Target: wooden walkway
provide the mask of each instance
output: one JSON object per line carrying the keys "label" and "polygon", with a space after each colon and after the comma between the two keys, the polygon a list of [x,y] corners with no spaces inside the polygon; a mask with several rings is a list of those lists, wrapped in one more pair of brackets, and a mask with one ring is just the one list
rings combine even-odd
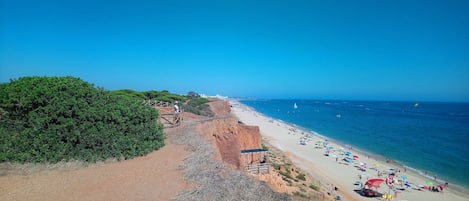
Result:
{"label": "wooden walkway", "polygon": [[177,114],[174,110],[174,104],[169,102],[152,100],[145,100],[141,103],[153,107],[159,111],[159,117],[160,117],[159,121],[165,125],[165,127],[173,127],[178,126],[182,123],[184,115],[184,111],[180,108],[178,113]]}

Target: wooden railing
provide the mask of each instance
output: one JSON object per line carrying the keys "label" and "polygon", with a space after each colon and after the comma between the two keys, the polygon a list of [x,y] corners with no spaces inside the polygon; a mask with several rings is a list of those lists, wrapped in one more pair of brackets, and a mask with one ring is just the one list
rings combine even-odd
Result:
{"label": "wooden railing", "polygon": [[246,165],[244,169],[245,169],[245,171],[255,174],[260,174],[269,173],[269,163],[258,163],[260,164],[256,164]]}
{"label": "wooden railing", "polygon": [[183,120],[184,115],[184,111],[180,108],[178,113],[175,112],[173,108],[174,104],[169,102],[153,100],[144,100],[143,99],[142,104],[151,106],[158,110],[159,112],[160,122],[164,124],[168,124],[171,126],[176,126],[180,125]]}
{"label": "wooden railing", "polygon": [[156,107],[172,107],[173,105],[173,104],[168,102],[155,100],[143,100],[142,104],[146,105],[150,105]]}

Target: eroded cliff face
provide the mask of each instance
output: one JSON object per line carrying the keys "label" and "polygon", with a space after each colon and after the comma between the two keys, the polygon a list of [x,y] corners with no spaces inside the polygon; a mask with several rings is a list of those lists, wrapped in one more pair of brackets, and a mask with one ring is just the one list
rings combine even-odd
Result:
{"label": "eroded cliff face", "polygon": [[[236,117],[230,115],[230,106],[228,101],[212,101],[210,105],[217,118],[202,123],[199,127],[200,132],[209,140],[211,141],[216,151],[217,149],[216,157],[231,165],[235,168],[242,171],[246,165],[253,163],[257,163],[261,160],[264,160],[264,154],[248,154],[242,155],[240,150],[255,149],[260,149],[262,148],[260,131],[258,126],[250,126],[240,123]],[[253,176],[260,180],[266,181],[273,190],[280,192],[287,192],[287,188],[286,184],[278,174],[273,171],[269,174],[261,174],[257,175],[253,174]]]}
{"label": "eroded cliff face", "polygon": [[237,130],[234,123],[235,119],[229,118],[223,119],[216,119],[209,121],[203,123],[199,125],[199,129],[204,136],[211,141],[217,153],[218,158],[238,168],[239,168],[239,157],[237,153],[239,149],[239,144],[236,138],[237,138],[236,134]]}
{"label": "eroded cliff face", "polygon": [[261,143],[261,138],[258,126],[249,126],[240,124],[236,118],[232,117],[224,117],[226,118],[215,119],[211,121],[204,122],[199,128],[206,138],[210,139],[216,146],[215,147],[218,152],[219,158],[239,169],[243,169],[245,162],[252,162],[252,156],[246,157],[241,157],[241,150],[252,149],[258,149],[262,148]]}

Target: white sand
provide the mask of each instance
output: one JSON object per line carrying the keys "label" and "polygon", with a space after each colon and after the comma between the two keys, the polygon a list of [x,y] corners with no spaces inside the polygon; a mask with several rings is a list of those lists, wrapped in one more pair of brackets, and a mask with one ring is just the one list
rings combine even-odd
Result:
{"label": "white sand", "polygon": [[[320,181],[323,188],[327,188],[333,194],[340,195],[343,200],[386,200],[382,199],[364,197],[353,191],[360,188],[353,184],[357,181],[361,181],[364,185],[368,178],[386,178],[385,175],[378,177],[378,171],[382,172],[385,171],[389,172],[391,168],[398,168],[392,164],[373,159],[363,155],[355,150],[333,142],[327,141],[328,145],[334,147],[335,152],[332,152],[330,156],[325,156],[326,150],[323,145],[324,139],[317,135],[312,135],[306,145],[300,145],[300,138],[304,135],[312,132],[299,130],[291,131],[292,126],[264,116],[258,113],[252,109],[236,101],[231,101],[232,111],[244,124],[259,126],[262,136],[275,146],[288,154],[294,163]],[[426,185],[426,181],[430,180],[409,171],[404,171],[401,167],[401,171],[396,173],[396,178],[402,179],[404,175],[408,178],[405,180],[412,184],[412,187],[406,188],[403,184],[404,191],[398,191],[397,197],[391,200],[422,201],[469,201],[469,196],[455,191],[451,189],[451,183],[449,188],[444,189],[443,193],[431,192],[427,190],[419,191],[417,185]],[[347,151],[350,151],[359,158],[350,163],[340,160],[346,156],[340,154]],[[377,192],[396,194],[383,183]],[[367,168],[365,172],[360,171],[356,166],[366,162]],[[337,155],[339,159],[336,161],[332,154]],[[339,190],[336,192],[331,188],[335,186]],[[395,185],[400,188],[402,184]],[[342,146],[345,151],[340,151]],[[358,178],[360,173],[361,179]]]}

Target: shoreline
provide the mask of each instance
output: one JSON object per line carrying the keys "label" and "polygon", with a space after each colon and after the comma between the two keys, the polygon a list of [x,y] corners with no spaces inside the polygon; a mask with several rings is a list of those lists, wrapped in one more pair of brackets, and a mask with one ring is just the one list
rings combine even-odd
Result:
{"label": "shoreline", "polygon": [[[361,173],[348,165],[350,168],[344,168],[341,161],[331,161],[330,157],[322,156],[325,150],[313,148],[315,141],[321,141],[329,143],[335,147],[343,150],[352,151],[360,157],[360,161],[366,161],[368,165],[377,164],[376,169],[386,172],[391,169],[395,170],[399,170],[399,180],[402,182],[407,181],[411,181],[415,186],[424,184],[430,181],[435,182],[435,185],[444,183],[445,181],[438,180],[434,181],[432,176],[424,175],[422,171],[405,165],[393,160],[369,151],[365,151],[347,144],[320,134],[314,131],[277,119],[265,115],[258,112],[253,108],[242,103],[237,100],[230,100],[235,115],[244,123],[251,125],[256,125],[260,127],[261,134],[271,139],[270,143],[284,152],[290,153],[296,163],[303,163],[298,165],[316,177],[319,176],[321,180],[324,180],[335,183],[346,189],[346,193],[343,190],[344,198],[355,199],[367,199],[354,192],[356,188],[352,185],[358,178]],[[444,197],[436,196],[432,194],[437,192],[417,192],[417,190],[410,189],[406,192],[397,192],[400,199],[409,197],[409,200],[465,200],[469,195],[468,189],[450,183],[448,189],[445,189]],[[340,178],[331,178],[335,171],[346,172],[348,179]],[[300,145],[299,142],[300,137],[310,135],[309,140],[307,145]],[[378,178],[376,172],[370,169],[362,176]],[[382,184],[380,190],[385,192],[387,188],[383,188],[384,184]],[[291,132],[292,127],[297,132]],[[326,168],[320,168],[316,166],[323,166]],[[312,157],[313,151],[316,157]],[[316,167],[313,171],[311,166]],[[365,182],[362,177],[360,181]],[[323,163],[333,163],[331,164],[321,164]],[[346,171],[343,169],[352,169]],[[418,193],[423,195],[415,195]]]}
{"label": "shoreline", "polygon": [[[430,180],[435,181],[434,179],[435,175],[437,177],[436,182],[443,184],[448,181],[452,188],[462,194],[469,195],[469,185],[466,185],[446,179],[442,179],[438,177],[437,173],[419,169],[405,164],[394,159],[389,157],[384,156],[380,154],[373,153],[372,151],[364,150],[359,147],[353,146],[354,150],[365,156],[366,155],[373,159],[375,159],[383,163],[389,160],[391,165],[396,166],[401,170],[405,169],[411,172],[416,175],[426,179],[426,180]],[[237,98],[236,100],[231,100],[231,102],[235,102],[240,104],[249,109],[256,112],[257,114],[289,126],[297,128],[302,131],[311,133],[322,139],[326,139],[333,143],[344,147],[353,147],[347,143],[327,136],[321,134],[315,131],[308,128],[297,125],[296,124],[287,122],[281,119],[277,119],[266,115],[256,110],[252,107],[244,104],[240,102]]]}

